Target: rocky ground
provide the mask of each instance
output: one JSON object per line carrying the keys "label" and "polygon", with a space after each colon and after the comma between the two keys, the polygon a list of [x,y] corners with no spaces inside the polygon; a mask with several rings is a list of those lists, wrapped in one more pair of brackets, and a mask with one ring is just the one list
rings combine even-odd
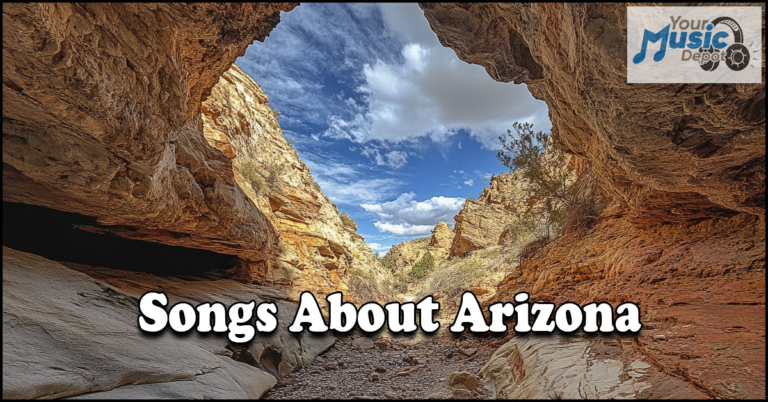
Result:
{"label": "rocky ground", "polygon": [[427,338],[422,335],[411,337],[394,337],[388,334],[373,338],[360,335],[353,335],[339,339],[334,346],[317,358],[311,366],[287,376],[262,397],[266,399],[477,399],[493,399],[493,391],[475,376],[497,348],[487,341],[483,342],[471,335],[453,336],[446,331],[438,331],[442,334]]}

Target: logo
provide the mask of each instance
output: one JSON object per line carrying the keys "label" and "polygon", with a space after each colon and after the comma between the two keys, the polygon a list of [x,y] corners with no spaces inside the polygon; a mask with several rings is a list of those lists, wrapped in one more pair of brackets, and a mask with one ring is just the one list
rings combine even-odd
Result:
{"label": "logo", "polygon": [[762,9],[758,7],[628,7],[627,46],[628,83],[762,83],[761,41]]}

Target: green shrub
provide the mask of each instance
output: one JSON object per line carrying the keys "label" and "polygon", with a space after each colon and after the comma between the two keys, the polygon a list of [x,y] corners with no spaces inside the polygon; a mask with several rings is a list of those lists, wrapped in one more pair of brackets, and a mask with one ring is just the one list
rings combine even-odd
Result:
{"label": "green shrub", "polygon": [[492,286],[514,269],[518,246],[514,247],[494,246],[471,252],[463,256],[444,261],[439,264],[423,279],[417,279],[423,283],[419,288],[416,299],[420,299],[429,295],[439,295],[441,302],[445,301],[443,313],[447,313],[455,307],[458,307],[463,292],[483,284]]}
{"label": "green shrub", "polygon": [[258,173],[254,164],[253,163],[249,163],[242,167],[240,171],[243,176],[251,185],[255,193],[261,193],[265,188],[264,182],[261,177]]}
{"label": "green shrub", "polygon": [[413,278],[422,278],[426,276],[430,272],[434,269],[435,265],[434,257],[432,255],[428,250],[423,257],[414,265],[410,274]]}
{"label": "green shrub", "polygon": [[511,131],[507,129],[507,136],[498,136],[503,149],[497,152],[497,159],[512,171],[519,171],[524,181],[523,189],[528,197],[532,197],[538,200],[536,206],[524,213],[512,228],[518,236],[527,237],[532,236],[534,240],[551,237],[559,230],[566,218],[567,212],[576,204],[573,173],[568,163],[567,155],[554,147],[549,135],[542,131],[534,132],[532,124],[515,122],[513,126],[517,132],[517,137],[511,136]]}
{"label": "green shrub", "polygon": [[348,267],[347,273],[350,275],[355,275],[360,277],[364,279],[369,283],[373,284],[378,285],[378,279],[374,273],[370,271],[360,269],[354,266]]}
{"label": "green shrub", "polygon": [[281,187],[280,178],[284,175],[285,171],[284,166],[278,163],[270,163],[267,168],[267,174],[265,178],[266,183],[271,186],[281,191]]}
{"label": "green shrub", "polygon": [[390,271],[395,269],[395,264],[396,258],[394,254],[388,253],[383,257],[381,257],[381,262],[384,267],[390,270]]}

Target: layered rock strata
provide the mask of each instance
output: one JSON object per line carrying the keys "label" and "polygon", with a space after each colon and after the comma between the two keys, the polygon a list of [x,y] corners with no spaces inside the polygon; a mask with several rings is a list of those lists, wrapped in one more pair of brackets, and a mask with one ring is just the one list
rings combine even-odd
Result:
{"label": "layered rock strata", "polygon": [[[237,274],[239,279],[266,284],[290,285],[290,292],[296,295],[303,290],[311,290],[319,293],[346,292],[354,301],[355,289],[350,289],[346,277],[350,268],[364,271],[381,283],[389,279],[391,274],[383,268],[363,238],[355,232],[354,222],[349,217],[346,224],[340,217],[338,209],[321,191],[309,169],[285,138],[267,97],[255,82],[235,65],[225,73],[202,106],[205,137],[210,144],[232,159],[236,171],[235,181],[280,236],[272,259],[262,263],[244,265]],[[385,302],[389,296],[381,291],[375,297]]]}
{"label": "layered rock strata", "polygon": [[431,253],[435,260],[436,265],[440,264],[448,258],[450,248],[453,243],[454,233],[445,222],[439,222],[432,231],[432,236],[427,238],[422,238],[404,242],[396,245],[391,248],[386,257],[392,261],[389,268],[392,273],[401,275],[410,273],[413,267],[427,252]]}
{"label": "layered rock strata", "polygon": [[3,43],[3,200],[28,203],[97,217],[101,223],[169,244],[205,249],[240,256],[249,261],[268,261],[277,243],[277,232],[235,182],[231,160],[205,142],[200,107],[219,79],[254,40],[263,40],[279,20],[279,12],[291,10],[296,4],[282,3],[241,5],[121,4],[33,4],[4,4]]}
{"label": "layered rock strata", "polygon": [[505,82],[525,83],[535,97],[547,101],[555,141],[568,152],[587,158],[593,163],[605,189],[637,215],[639,223],[681,222],[731,214],[735,211],[764,215],[765,208],[765,84],[714,84],[628,85],[626,78],[626,4],[471,4],[424,3],[421,7],[442,44],[453,49],[459,58],[469,63],[482,65],[493,79]]}
{"label": "layered rock strata", "polygon": [[546,246],[530,259],[525,259],[517,269],[498,285],[497,294],[490,302],[511,300],[517,292],[529,292],[533,299],[561,304],[567,301],[583,304],[604,300],[613,304],[631,301],[640,307],[643,328],[637,336],[631,338],[632,346],[647,358],[647,362],[666,374],[687,379],[697,391],[716,398],[749,398],[764,395],[765,386],[765,218],[741,214],[735,217],[712,220],[695,225],[668,225],[648,230],[635,229],[625,218],[605,217],[584,236],[569,234]]}
{"label": "layered rock strata", "polygon": [[467,198],[461,210],[455,217],[455,235],[450,250],[450,256],[462,256],[469,252],[500,244],[510,237],[508,226],[517,219],[516,213],[533,204],[533,199],[530,205],[522,190],[522,183],[517,172],[508,174],[494,175],[491,179],[488,187],[484,188],[477,200]]}
{"label": "layered rock strata", "polygon": [[[525,258],[515,272],[500,284],[495,300],[510,300],[518,291],[530,292],[533,300],[585,303],[594,301],[635,302],[640,306],[644,328],[628,345],[664,376],[685,381],[689,387],[669,387],[665,381],[645,381],[652,387],[636,391],[640,397],[717,398],[765,398],[765,84],[633,85],[626,84],[626,5],[625,4],[421,4],[422,9],[441,42],[455,50],[460,59],[484,66],[494,80],[527,84],[534,96],[548,103],[556,143],[597,178],[596,187],[607,199],[606,208],[591,228],[581,233],[568,233],[541,248],[532,258]],[[540,367],[528,358],[499,368],[501,389],[512,397],[531,395],[530,377],[512,374],[522,366],[527,374]],[[622,352],[606,350],[606,358],[633,364]],[[564,389],[550,388],[547,395],[555,397]],[[568,391],[568,397],[587,397],[591,395]],[[593,339],[591,345],[606,344],[607,340]]]}
{"label": "layered rock strata", "polygon": [[[4,4],[3,83],[3,200],[26,203],[97,217],[101,225],[87,230],[173,245],[205,249],[240,257],[241,263],[234,274],[239,280],[278,285],[294,285],[292,292],[311,290],[322,292],[348,290],[346,272],[352,265],[377,277],[387,277],[362,238],[341,223],[336,208],[320,191],[309,170],[286,141],[261,89],[232,63],[253,40],[263,40],[279,20],[279,13],[296,7],[292,2],[248,5],[146,5]],[[244,173],[260,179],[272,188],[256,191]]]}

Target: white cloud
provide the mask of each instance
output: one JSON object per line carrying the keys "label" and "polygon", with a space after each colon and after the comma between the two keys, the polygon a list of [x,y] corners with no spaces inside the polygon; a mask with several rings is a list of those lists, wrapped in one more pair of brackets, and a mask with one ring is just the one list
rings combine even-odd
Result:
{"label": "white cloud", "polygon": [[374,226],[380,230],[380,231],[393,233],[393,234],[404,237],[425,236],[429,235],[434,226],[430,225],[419,225],[397,224],[393,224],[386,222],[378,222],[374,222]]}
{"label": "white cloud", "polygon": [[398,169],[406,165],[408,153],[404,151],[390,151],[382,156],[379,150],[372,146],[364,148],[361,154],[375,160],[377,166],[382,166],[380,165],[388,166],[394,169]]}
{"label": "white cloud", "polygon": [[391,197],[395,194],[395,190],[402,184],[398,179],[374,176],[367,166],[347,164],[328,154],[301,153],[301,158],[310,168],[315,180],[320,186],[323,193],[333,202],[340,205],[358,205],[362,203],[375,203]]}
{"label": "white cloud", "polygon": [[462,149],[462,144],[460,141],[458,144],[458,149]]}
{"label": "white cloud", "polygon": [[374,179],[348,180],[320,179],[316,181],[320,186],[324,194],[336,204],[345,205],[356,205],[362,202],[374,202],[385,198],[401,183],[394,179]]}
{"label": "white cloud", "polygon": [[395,169],[402,167],[406,164],[407,157],[407,153],[400,151],[392,151],[386,154],[387,158],[387,165]]}
{"label": "white cloud", "polygon": [[372,242],[374,243],[367,243],[372,250],[386,253],[392,246],[383,245],[378,243]]}
{"label": "white cloud", "polygon": [[282,20],[264,43],[254,43],[237,62],[264,90],[271,100],[271,105],[281,112],[280,122],[286,132],[298,133],[317,140],[316,132],[333,139],[347,139],[368,145],[377,144],[387,150],[370,156],[372,163],[397,169],[409,163],[404,147],[419,147],[427,136],[438,142],[444,141],[463,128],[488,148],[498,148],[497,136],[511,127],[513,121],[532,121],[537,129],[550,130],[545,102],[534,99],[525,86],[493,81],[481,66],[468,64],[458,59],[452,49],[442,47],[417,4],[323,4],[309,3],[281,16]]}
{"label": "white cloud", "polygon": [[428,235],[437,223],[441,221],[452,223],[454,217],[463,206],[464,198],[438,196],[422,201],[415,200],[416,195],[412,192],[401,194],[396,200],[380,203],[367,203],[361,204],[362,208],[380,218],[373,225],[381,231],[392,233],[399,236],[415,236]]}
{"label": "white cloud", "polygon": [[473,186],[474,182],[473,178],[468,180],[463,183],[469,186]]}
{"label": "white cloud", "polygon": [[511,127],[514,121],[531,121],[537,129],[550,130],[546,103],[533,98],[525,86],[493,81],[481,66],[468,64],[458,59],[453,51],[440,45],[417,4],[387,4],[379,6],[388,30],[403,41],[399,58],[389,59],[378,58],[363,65],[363,82],[356,88],[368,109],[349,118],[333,116],[325,135],[335,138],[344,138],[359,142],[378,140],[399,142],[416,137],[428,136],[437,141],[443,141],[461,129],[466,129],[487,147],[498,148],[497,136]]}

